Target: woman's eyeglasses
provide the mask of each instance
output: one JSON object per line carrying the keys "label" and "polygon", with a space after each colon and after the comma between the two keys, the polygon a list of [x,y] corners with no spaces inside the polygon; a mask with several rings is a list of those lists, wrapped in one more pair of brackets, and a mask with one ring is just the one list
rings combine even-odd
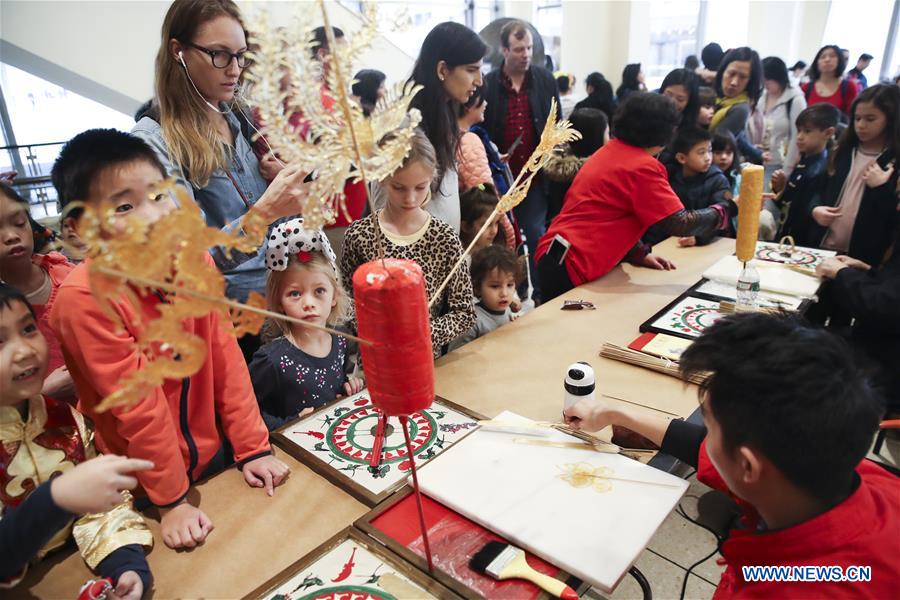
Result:
{"label": "woman's eyeglasses", "polygon": [[189,46],[205,53],[210,56],[213,66],[220,69],[225,69],[231,64],[232,60],[236,60],[239,68],[243,69],[247,67],[251,62],[247,55],[247,51],[240,52],[235,54],[222,50],[212,50],[193,43],[188,43]]}

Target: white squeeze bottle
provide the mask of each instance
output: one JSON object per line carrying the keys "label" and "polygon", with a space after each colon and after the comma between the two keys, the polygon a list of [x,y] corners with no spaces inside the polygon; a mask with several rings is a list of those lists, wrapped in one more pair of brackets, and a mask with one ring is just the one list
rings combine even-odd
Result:
{"label": "white squeeze bottle", "polygon": [[587,362],[578,362],[568,366],[564,384],[565,391],[564,396],[564,410],[566,410],[579,401],[585,398],[593,399],[595,388],[595,378],[593,369]]}
{"label": "white squeeze bottle", "polygon": [[736,311],[754,311],[757,306],[757,300],[760,288],[760,281],[759,274],[755,267],[748,260],[744,265],[737,282],[736,299]]}

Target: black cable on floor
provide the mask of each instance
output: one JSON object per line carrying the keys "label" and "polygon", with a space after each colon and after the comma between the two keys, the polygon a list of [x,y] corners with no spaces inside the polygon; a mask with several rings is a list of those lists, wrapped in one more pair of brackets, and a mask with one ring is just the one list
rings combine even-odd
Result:
{"label": "black cable on floor", "polygon": [[652,600],[652,591],[649,582],[640,570],[636,566],[632,566],[629,571],[629,573],[636,581],[641,588],[644,600]]}
{"label": "black cable on floor", "polygon": [[714,530],[710,527],[688,516],[681,503],[679,501],[676,512],[690,522],[704,529],[712,534],[715,538],[717,542],[716,547],[711,553],[691,565],[686,571],[683,582],[679,599],[684,600],[686,589],[689,579],[694,569],[721,551],[721,547],[726,538],[721,536]]}

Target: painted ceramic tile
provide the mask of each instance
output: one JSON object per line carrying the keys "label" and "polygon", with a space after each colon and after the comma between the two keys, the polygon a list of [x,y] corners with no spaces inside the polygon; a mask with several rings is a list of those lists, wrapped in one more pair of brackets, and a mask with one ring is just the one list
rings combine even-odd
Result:
{"label": "painted ceramic tile", "polygon": [[265,597],[271,600],[393,600],[400,598],[435,598],[431,594],[397,571],[393,566],[351,539],[346,539],[310,565],[301,569],[291,578]]}
{"label": "painted ceramic tile", "polygon": [[814,271],[816,266],[825,259],[837,255],[834,251],[823,250],[803,247],[795,247],[792,251],[790,246],[776,243],[758,242],[755,257],[760,260],[787,264]]}
{"label": "painted ceramic tile", "polygon": [[[389,420],[388,431],[383,447],[381,463],[376,470],[369,466],[379,414],[372,404],[367,392],[363,391],[314,414],[281,432],[287,440],[306,450],[340,474],[365,488],[373,494],[379,494],[409,475],[411,467],[405,444],[403,430],[398,418],[394,417]],[[478,427],[477,422],[468,416],[435,401],[430,408],[411,416],[408,424],[417,468]]]}
{"label": "painted ceramic tile", "polygon": [[660,330],[675,332],[695,337],[699,335],[707,328],[724,315],[719,312],[719,303],[717,302],[688,296],[679,302],[659,318],[652,323],[653,327]]}

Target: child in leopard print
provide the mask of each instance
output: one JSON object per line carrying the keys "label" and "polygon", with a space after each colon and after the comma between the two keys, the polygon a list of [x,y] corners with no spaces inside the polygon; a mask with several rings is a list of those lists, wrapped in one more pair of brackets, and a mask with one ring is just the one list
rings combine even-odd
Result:
{"label": "child in leopard print", "polygon": [[[321,330],[275,321],[282,335],[259,349],[254,355],[249,368],[254,389],[266,427],[271,431],[296,418],[308,413],[341,395],[351,395],[363,390],[362,379],[347,376],[348,356],[346,339]],[[304,229],[302,219],[298,218],[278,225],[270,236],[266,258],[268,270],[267,297],[268,309],[321,326],[334,324],[346,314],[347,298],[340,284],[334,254],[324,232]]]}
{"label": "child in leopard print", "polygon": [[[423,132],[417,130],[412,139],[410,152],[402,165],[382,183],[386,198],[385,206],[375,213],[353,223],[347,230],[341,261],[341,270],[345,289],[352,290],[352,276],[359,266],[378,257],[376,233],[381,237],[380,243],[387,257],[412,260],[419,264],[424,273],[426,292],[430,299],[463,252],[458,235],[451,226],[433,217],[423,209],[434,187],[436,168],[435,150]],[[431,333],[435,356],[440,356],[449,342],[468,330],[475,322],[471,279],[467,268],[460,268],[431,309]]]}

